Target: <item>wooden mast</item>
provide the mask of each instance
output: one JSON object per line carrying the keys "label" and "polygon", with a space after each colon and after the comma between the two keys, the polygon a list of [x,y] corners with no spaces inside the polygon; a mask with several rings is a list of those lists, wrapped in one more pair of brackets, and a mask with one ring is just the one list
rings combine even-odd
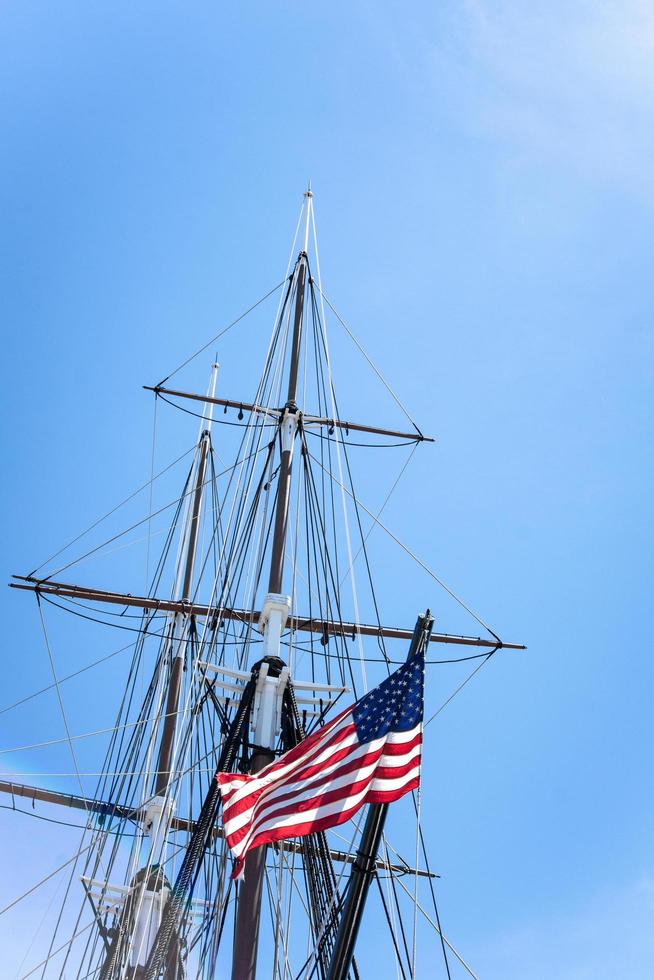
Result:
{"label": "wooden mast", "polygon": [[[286,542],[294,441],[297,428],[298,409],[296,402],[302,332],[307,264],[308,235],[312,193],[309,188],[305,194],[306,216],[304,246],[297,260],[294,272],[295,280],[295,307],[286,404],[280,420],[282,443],[268,589],[270,595],[277,596],[281,594],[283,585],[283,570]],[[244,879],[240,886],[236,911],[231,980],[254,980],[256,973],[263,881],[265,868],[266,848],[262,846],[250,852],[245,860]],[[254,775],[275,759],[274,753],[269,746],[256,746],[250,759],[249,772]]]}
{"label": "wooden mast", "polygon": [[[157,796],[166,793],[170,780],[174,741],[177,725],[177,715],[180,699],[182,676],[185,663],[186,638],[191,624],[186,624],[184,640],[178,644],[176,652],[171,650],[173,654],[163,729],[158,758],[156,782],[154,791]],[[188,534],[184,578],[181,595],[183,602],[190,602],[196,554],[201,505],[208,453],[210,446],[210,433],[206,429],[201,435],[198,448],[199,456]],[[179,613],[175,613],[175,619],[173,625],[173,644],[177,629]]]}

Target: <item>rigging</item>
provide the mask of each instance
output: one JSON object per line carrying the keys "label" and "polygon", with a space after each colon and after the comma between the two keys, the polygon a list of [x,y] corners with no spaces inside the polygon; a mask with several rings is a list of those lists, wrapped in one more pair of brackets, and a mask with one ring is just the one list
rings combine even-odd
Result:
{"label": "rigging", "polygon": [[[81,790],[72,794],[0,779],[0,792],[87,812],[76,854],[16,901],[63,871],[67,880],[47,955],[31,972],[53,969],[56,957],[60,974],[106,980],[207,979],[231,962],[233,980],[254,980],[259,940],[277,978],[316,976],[328,980],[360,976],[353,950],[365,903],[389,935],[389,952],[402,976],[415,976],[418,913],[427,920],[440,945],[449,978],[448,950],[471,972],[442,934],[434,887],[416,804],[416,854],[413,867],[394,857],[383,833],[386,810],[372,805],[365,821],[353,820],[350,847],[335,846],[332,831],[257,849],[248,854],[245,881],[233,886],[229,851],[216,820],[220,798],[215,772],[254,773],[322,725],[347,687],[356,697],[368,688],[368,674],[388,672],[399,662],[390,643],[399,640],[479,648],[464,656],[426,662],[447,664],[480,659],[474,670],[430,718],[427,725],[499,649],[525,649],[521,644],[503,642],[442,580],[385,526],[380,519],[418,444],[429,441],[325,295],[321,283],[312,194],[307,190],[297,234],[305,234],[298,253],[294,244],[285,279],[153,387],[155,406],[161,398],[202,423],[196,445],[155,475],[153,434],[150,480],[12,587],[35,593],[45,632],[44,605],[50,603],[72,613],[90,631],[91,623],[138,631],[136,641],[59,678],[50,652],[54,683],[1,710],[5,711],[52,689],[59,699],[67,737],[20,746],[22,751],[66,743]],[[434,631],[428,615],[417,631],[384,625],[368,543],[374,529],[382,528],[489,635],[471,636]],[[279,299],[257,388],[245,401],[216,395],[217,365],[205,396],[169,380],[278,291]],[[412,431],[347,420],[339,409],[324,306],[332,311],[407,420]],[[88,559],[109,556],[108,545],[147,525],[147,570],[154,545],[153,519],[167,513],[158,559],[144,586],[127,593],[57,580],[64,571]],[[130,649],[130,665],[112,724],[74,737],[61,697],[60,684]],[[355,489],[352,448],[358,445],[391,447],[393,439],[412,448],[377,512],[365,507]],[[151,492],[146,516],[54,570],[47,571],[60,556],[147,488]],[[153,484],[193,452],[182,492],[163,506],[153,507]],[[92,736],[109,736],[93,792],[85,793],[80,780],[92,776],[75,756]],[[211,429],[215,407],[239,413],[237,421],[220,417],[220,449],[233,464],[216,466]],[[428,879],[434,915],[421,906],[418,884]],[[356,442],[351,433],[381,437],[377,442]],[[270,914],[270,934],[265,931],[265,903]],[[197,413],[180,401],[199,403]],[[234,932],[231,958],[227,938]]]}

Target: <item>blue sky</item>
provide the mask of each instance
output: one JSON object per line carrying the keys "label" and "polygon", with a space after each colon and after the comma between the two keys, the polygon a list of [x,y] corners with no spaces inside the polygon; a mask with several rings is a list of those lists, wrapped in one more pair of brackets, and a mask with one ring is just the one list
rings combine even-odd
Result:
{"label": "blue sky", "polygon": [[[384,520],[506,638],[526,641],[528,653],[496,657],[432,725],[429,804],[445,931],[482,978],[644,978],[651,975],[653,893],[651,731],[652,666],[648,633],[652,593],[652,221],[654,213],[654,14],[646,2],[448,2],[441,4],[224,5],[196,2],[53,4],[25,1],[0,5],[1,250],[3,325],[4,573],[26,572],[149,476],[152,404],[140,385],[155,382],[282,277],[305,182],[313,180],[324,288],[436,445],[420,448]],[[5,704],[50,682],[49,668],[33,603],[5,591]],[[59,829],[2,811],[3,900],[71,850]],[[442,630],[465,628],[427,579],[395,582],[390,561],[382,589],[393,615],[432,603]],[[35,742],[60,724],[56,703],[45,698],[0,716],[3,746]],[[376,389],[359,381],[363,364],[343,347],[338,379],[356,409],[395,417]],[[264,314],[225,353],[225,392],[254,375],[245,357],[270,326]],[[61,672],[91,658],[66,622],[52,621],[53,647]],[[30,925],[18,909],[0,921],[16,971]],[[94,726],[82,686],[71,688],[68,708],[77,732]],[[54,772],[65,754],[22,756],[23,773]],[[168,414],[169,459],[188,444],[189,428]],[[377,473],[363,462],[364,500],[378,500]],[[450,692],[458,675],[433,673],[434,701]],[[204,386],[207,363],[188,382]]]}

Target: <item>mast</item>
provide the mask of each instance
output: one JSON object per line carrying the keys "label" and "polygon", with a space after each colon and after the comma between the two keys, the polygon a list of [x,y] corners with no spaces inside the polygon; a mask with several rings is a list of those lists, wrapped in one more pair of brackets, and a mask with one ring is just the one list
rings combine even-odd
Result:
{"label": "mast", "polygon": [[[180,700],[182,679],[190,621],[185,622],[182,614],[174,612],[171,630],[171,649],[172,661],[162,733],[159,749],[155,787],[155,796],[165,795],[170,782],[175,734],[177,730],[177,716]],[[209,404],[207,425],[200,433],[197,449],[198,456],[195,483],[182,542],[185,547],[181,590],[179,584],[181,568],[178,572],[178,580],[175,591],[181,603],[189,603],[193,597],[191,593],[196,558],[201,509],[207,462],[210,446],[210,434],[212,422],[213,406]],[[212,398],[215,394],[217,375],[219,366],[216,362],[212,367],[209,389]]]}
{"label": "mast", "polygon": [[[166,652],[162,658],[162,670],[171,659],[156,767],[154,795],[144,792],[151,799],[143,809],[142,823],[144,832],[150,839],[149,856],[145,864],[132,880],[136,895],[125,904],[121,923],[125,938],[116,937],[108,951],[100,973],[101,980],[111,977],[120,960],[122,950],[126,950],[129,966],[127,975],[136,979],[142,975],[168,894],[168,886],[160,866],[162,862],[160,853],[174,817],[175,801],[170,797],[169,790],[173,774],[175,746],[188,640],[193,627],[193,615],[176,609],[171,616]],[[213,407],[210,403],[206,424],[201,429],[196,449],[195,480],[180,541],[174,595],[176,601],[187,603],[191,601],[206,469],[211,444],[210,437]],[[165,974],[166,980],[176,980],[181,976],[177,967],[177,952],[171,947]],[[214,398],[219,364],[213,363],[207,395]]]}
{"label": "mast", "polygon": [[[281,454],[268,589],[262,613],[264,628],[264,658],[278,675],[282,666],[279,656],[281,634],[290,613],[290,598],[282,593],[294,443],[298,422],[298,408],[296,402],[302,331],[312,193],[309,187],[305,193],[305,216],[304,243],[295,266],[295,306],[286,404],[280,422]],[[231,980],[255,980],[262,894],[266,854],[266,847],[258,847],[247,856],[236,909]],[[249,772],[254,775],[274,760],[274,725],[263,722],[264,706],[262,702],[255,734],[255,747],[249,763]],[[270,685],[261,698],[275,699],[276,689]],[[272,719],[274,711],[264,712]]]}
{"label": "mast", "polygon": [[[179,644],[173,658],[169,683],[162,735],[159,750],[155,788],[155,797],[166,793],[170,780],[174,741],[177,728],[177,715],[180,699],[182,678],[185,660],[186,642]],[[183,582],[181,592],[181,602],[188,603],[192,598],[191,591],[195,564],[201,508],[207,461],[210,445],[211,408],[208,426],[201,434],[198,445],[199,457],[187,531],[186,552]],[[174,639],[179,627],[180,614],[176,613],[173,621],[172,634]],[[211,389],[215,391],[217,364],[212,369]],[[188,634],[188,624],[184,633]]]}

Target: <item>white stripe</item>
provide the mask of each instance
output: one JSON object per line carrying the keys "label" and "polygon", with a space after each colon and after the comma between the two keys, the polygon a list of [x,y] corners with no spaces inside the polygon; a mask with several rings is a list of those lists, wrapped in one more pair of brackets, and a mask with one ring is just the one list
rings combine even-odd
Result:
{"label": "white stripe", "polygon": [[398,789],[415,778],[420,769],[420,760],[416,760],[415,764],[409,772],[398,778],[388,778],[372,779],[370,786],[370,791],[376,791],[391,792]]}
{"label": "white stripe", "polygon": [[402,766],[409,762],[413,758],[420,755],[422,747],[419,743],[411,749],[401,755],[382,755],[377,766],[390,768]]}
{"label": "white stripe", "polygon": [[395,732],[389,732],[387,739],[390,744],[399,744],[412,740],[422,729],[422,722],[421,722],[413,728],[407,731]]}

